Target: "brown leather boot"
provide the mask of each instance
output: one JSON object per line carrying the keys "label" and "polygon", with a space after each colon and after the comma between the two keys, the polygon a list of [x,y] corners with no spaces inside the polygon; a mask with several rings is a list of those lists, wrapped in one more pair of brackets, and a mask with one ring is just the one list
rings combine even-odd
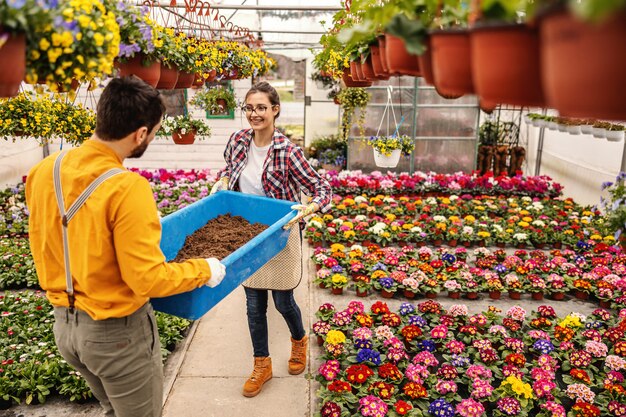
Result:
{"label": "brown leather boot", "polygon": [[254,368],[250,377],[245,383],[244,385],[242,394],[246,397],[253,397],[257,395],[261,392],[264,383],[272,378],[272,366],[270,357],[255,357],[254,364]]}
{"label": "brown leather boot", "polygon": [[301,374],[304,370],[306,366],[306,358],[308,337],[306,335],[300,340],[296,340],[291,337],[292,347],[291,356],[289,360],[289,374],[296,375]]}

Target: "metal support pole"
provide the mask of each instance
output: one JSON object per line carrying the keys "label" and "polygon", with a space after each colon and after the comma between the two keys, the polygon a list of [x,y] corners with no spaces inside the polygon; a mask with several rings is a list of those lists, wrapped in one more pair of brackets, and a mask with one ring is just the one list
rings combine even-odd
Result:
{"label": "metal support pole", "polygon": [[[538,145],[537,149],[537,153],[535,167],[535,176],[538,176],[540,172],[542,156],[545,132],[545,127],[542,126],[540,129]],[[543,115],[545,116],[547,112],[546,109],[543,109]]]}
{"label": "metal support pole", "polygon": [[[416,144],[417,126],[417,115],[418,109],[417,105],[418,85],[418,78],[414,76],[413,108],[412,113],[413,117],[412,118],[412,131],[411,136],[416,148],[417,142]],[[415,149],[410,155],[410,165],[409,174],[412,175],[415,170]]]}
{"label": "metal support pole", "polygon": [[475,142],[474,153],[474,170],[478,170],[479,168],[477,165],[478,160],[477,162],[478,150],[480,145],[479,141],[480,129],[480,125],[481,111],[478,107],[478,111],[476,127],[474,138]]}

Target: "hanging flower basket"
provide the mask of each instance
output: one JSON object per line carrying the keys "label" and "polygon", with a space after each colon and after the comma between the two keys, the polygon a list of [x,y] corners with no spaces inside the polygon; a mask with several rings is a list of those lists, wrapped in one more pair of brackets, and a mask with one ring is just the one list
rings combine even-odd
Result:
{"label": "hanging flower basket", "polygon": [[503,103],[522,106],[544,107],[543,91],[541,85],[539,35],[537,28],[522,24],[504,24],[499,26],[487,25],[475,26],[471,32],[471,71],[476,92],[485,103]]}
{"label": "hanging flower basket", "polygon": [[432,64],[432,49],[429,35],[425,41],[425,45],[426,49],[424,53],[418,56],[418,60],[421,72],[423,77],[427,84],[434,85],[434,78]]}
{"label": "hanging flower basket", "polygon": [[184,145],[193,144],[195,141],[196,133],[195,131],[191,131],[184,134],[179,133],[181,132],[175,132],[172,134],[172,138],[175,143],[180,145]]}
{"label": "hanging flower basket", "polygon": [[388,71],[386,71],[383,65],[380,47],[374,45],[370,47],[370,55],[372,64],[372,68],[375,75],[378,79],[389,79],[390,75]]}
{"label": "hanging flower basket", "polygon": [[161,65],[160,77],[157,85],[156,86],[157,89],[162,89],[169,90],[174,89],[176,85],[178,80],[179,74],[176,66],[172,64],[169,68],[167,65]]}
{"label": "hanging flower basket", "polygon": [[460,30],[439,30],[431,32],[432,63],[435,85],[439,94],[450,97],[458,97],[465,94],[470,94],[474,93],[474,88],[472,79],[471,62],[471,50],[468,30]]}
{"label": "hanging flower basket", "polygon": [[391,151],[391,155],[388,156],[381,153],[375,149],[373,149],[374,155],[375,164],[379,167],[388,168],[395,168],[398,164],[400,159],[401,153],[401,149],[398,149]]}
{"label": "hanging flower basket", "polygon": [[626,106],[624,106],[624,91],[626,91],[626,55],[623,51],[626,43],[626,12],[617,13],[599,24],[584,22],[567,11],[561,11],[547,16],[540,21],[540,33],[542,44],[542,80],[548,106],[559,111],[560,115],[574,117],[592,117],[609,120],[626,120]]}
{"label": "hanging flower basket", "polygon": [[[146,60],[146,56],[142,53],[138,53],[133,57],[124,62],[117,62],[116,66],[119,70],[119,76],[122,77],[131,75],[135,75],[151,86],[156,87],[159,81],[161,72],[161,63],[157,60],[150,62]],[[144,62],[149,62],[148,65],[144,65]]]}
{"label": "hanging flower basket", "polygon": [[358,81],[352,78],[352,72],[348,69],[346,69],[343,74],[342,77],[343,82],[344,82],[347,87],[370,87],[372,84],[372,82],[366,81]]}
{"label": "hanging flower basket", "polygon": [[176,89],[184,89],[189,88],[192,86],[195,79],[195,74],[187,72],[181,71],[179,74],[176,85],[175,86]]}
{"label": "hanging flower basket", "polygon": [[4,45],[0,47],[0,61],[5,65],[0,65],[0,97],[11,97],[17,95],[21,83],[25,76],[26,49],[25,42],[25,34],[15,35],[0,32],[0,39],[4,36],[9,36]]}
{"label": "hanging flower basket", "polygon": [[390,73],[395,74],[414,76],[421,76],[418,58],[416,55],[409,54],[402,39],[389,34],[385,34],[386,50],[386,58]]}

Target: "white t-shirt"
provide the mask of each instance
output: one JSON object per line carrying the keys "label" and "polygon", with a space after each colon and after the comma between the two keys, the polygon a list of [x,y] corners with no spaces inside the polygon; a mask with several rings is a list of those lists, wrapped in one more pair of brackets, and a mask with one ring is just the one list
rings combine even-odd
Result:
{"label": "white t-shirt", "polygon": [[259,147],[255,145],[254,140],[252,140],[248,155],[247,163],[240,176],[239,185],[241,192],[248,194],[252,194],[256,195],[265,196],[262,184],[262,180],[263,166],[271,144],[263,147]]}

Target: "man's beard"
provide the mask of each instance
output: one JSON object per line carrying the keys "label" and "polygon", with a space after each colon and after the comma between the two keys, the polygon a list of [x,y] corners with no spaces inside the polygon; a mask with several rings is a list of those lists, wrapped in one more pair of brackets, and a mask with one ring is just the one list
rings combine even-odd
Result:
{"label": "man's beard", "polygon": [[129,158],[140,158],[144,153],[148,147],[148,142],[146,139],[144,142],[136,147],[128,157]]}

